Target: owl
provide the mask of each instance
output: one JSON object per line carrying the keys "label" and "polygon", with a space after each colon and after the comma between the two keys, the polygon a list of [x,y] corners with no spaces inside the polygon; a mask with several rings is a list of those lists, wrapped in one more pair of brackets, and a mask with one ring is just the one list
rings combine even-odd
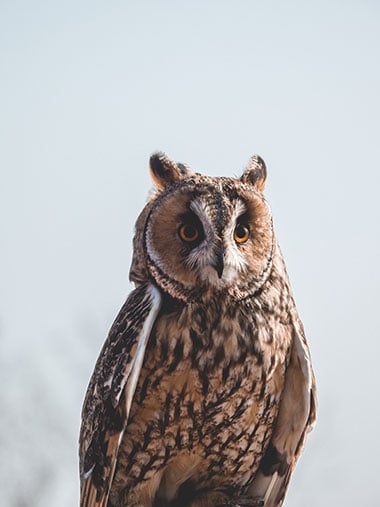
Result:
{"label": "owl", "polygon": [[263,195],[267,172],[263,160],[257,156],[252,157],[240,178],[210,177],[193,172],[188,166],[175,162],[162,152],[150,157],[150,170],[155,189],[137,220],[130,278],[135,285],[111,328],[95,367],[84,401],[80,437],[81,507],[199,507],[250,506],[278,507],[282,505],[290,477],[316,416],[316,391],[309,350],[292,295],[284,262],[275,236],[270,208]]}

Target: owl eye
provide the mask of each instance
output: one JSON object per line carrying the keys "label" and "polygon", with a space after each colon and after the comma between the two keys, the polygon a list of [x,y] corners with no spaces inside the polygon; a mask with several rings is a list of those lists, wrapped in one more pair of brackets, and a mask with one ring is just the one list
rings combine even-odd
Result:
{"label": "owl eye", "polygon": [[199,231],[195,226],[188,224],[184,224],[180,226],[179,231],[179,235],[181,239],[185,242],[192,242],[196,241],[199,237]]}
{"label": "owl eye", "polygon": [[250,231],[248,225],[238,224],[235,229],[234,234],[234,240],[238,243],[244,243],[249,239],[250,235]]}

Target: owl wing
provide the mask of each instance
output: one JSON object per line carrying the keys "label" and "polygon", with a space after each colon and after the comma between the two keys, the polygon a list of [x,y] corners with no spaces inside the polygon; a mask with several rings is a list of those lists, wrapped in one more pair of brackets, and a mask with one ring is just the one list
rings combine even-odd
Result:
{"label": "owl wing", "polygon": [[112,326],[109,334],[98,359],[88,387],[83,407],[79,446],[81,484],[80,507],[102,507],[106,506],[116,464],[118,451],[127,422],[132,401],[135,391],[149,337],[161,305],[161,298],[159,290],[151,284],[143,284],[132,291]]}
{"label": "owl wing", "polygon": [[250,495],[264,499],[264,507],[278,507],[282,505],[291,475],[297,461],[303,449],[307,433],[312,430],[316,417],[316,411],[317,405],[315,380],[312,368],[310,355],[301,321],[297,317],[293,327],[293,339],[288,366],[286,372],[285,383],[275,427],[268,448],[253,482],[250,488]]}

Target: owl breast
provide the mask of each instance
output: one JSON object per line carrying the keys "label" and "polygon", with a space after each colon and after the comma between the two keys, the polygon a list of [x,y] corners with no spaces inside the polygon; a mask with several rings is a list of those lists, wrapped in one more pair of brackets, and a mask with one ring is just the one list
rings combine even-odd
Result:
{"label": "owl breast", "polygon": [[279,322],[274,315],[265,315],[253,300],[242,303],[231,303],[200,305],[193,303],[159,316],[151,336],[133,403],[129,421],[122,442],[110,498],[113,505],[133,505],[153,505],[158,498],[165,504],[175,499],[180,504],[181,495],[189,496],[189,491],[205,488],[226,488],[238,494],[244,492],[253,478],[271,435],[283,387],[286,357],[289,344],[285,337],[290,335],[287,325]]}

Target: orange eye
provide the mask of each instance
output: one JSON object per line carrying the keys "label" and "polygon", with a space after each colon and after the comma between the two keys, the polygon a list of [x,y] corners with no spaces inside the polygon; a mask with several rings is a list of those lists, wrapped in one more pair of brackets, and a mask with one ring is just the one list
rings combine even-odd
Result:
{"label": "orange eye", "polygon": [[234,234],[234,240],[238,243],[244,243],[249,239],[250,233],[248,226],[240,224],[238,224],[235,229]]}
{"label": "orange eye", "polygon": [[184,224],[180,226],[179,231],[179,235],[182,240],[186,242],[193,242],[197,240],[199,236],[199,232],[197,228],[192,225],[188,224]]}

